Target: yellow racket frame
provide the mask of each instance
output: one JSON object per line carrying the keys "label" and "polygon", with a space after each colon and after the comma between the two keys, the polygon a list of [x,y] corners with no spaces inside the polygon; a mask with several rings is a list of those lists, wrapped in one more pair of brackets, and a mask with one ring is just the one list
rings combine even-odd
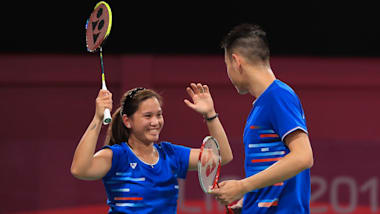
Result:
{"label": "yellow racket frame", "polygon": [[112,12],[110,6],[105,1],[101,1],[99,2],[95,5],[94,10],[95,10],[102,4],[104,4],[106,7],[108,11],[109,15],[109,24],[105,35],[105,39],[110,33],[112,24]]}

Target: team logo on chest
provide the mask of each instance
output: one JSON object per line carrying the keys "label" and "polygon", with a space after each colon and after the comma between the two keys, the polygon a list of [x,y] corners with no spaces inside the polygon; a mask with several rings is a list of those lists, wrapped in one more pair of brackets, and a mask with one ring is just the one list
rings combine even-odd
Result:
{"label": "team logo on chest", "polygon": [[130,163],[130,167],[133,169],[135,169],[137,165],[137,163]]}

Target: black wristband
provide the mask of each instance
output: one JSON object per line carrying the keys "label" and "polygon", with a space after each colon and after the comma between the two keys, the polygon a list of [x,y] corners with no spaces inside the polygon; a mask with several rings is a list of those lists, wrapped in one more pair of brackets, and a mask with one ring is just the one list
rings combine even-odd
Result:
{"label": "black wristband", "polygon": [[204,118],[206,121],[211,121],[216,118],[218,117],[218,113],[217,113],[213,116],[208,118],[206,115]]}

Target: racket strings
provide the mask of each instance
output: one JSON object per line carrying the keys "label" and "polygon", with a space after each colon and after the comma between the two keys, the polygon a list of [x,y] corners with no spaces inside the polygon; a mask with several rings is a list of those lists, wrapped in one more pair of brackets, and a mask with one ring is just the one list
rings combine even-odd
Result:
{"label": "racket strings", "polygon": [[211,189],[215,187],[217,181],[218,175],[217,176],[218,170],[220,166],[220,158],[219,149],[216,143],[211,139],[209,139],[209,140],[205,142],[203,150],[201,154],[199,166],[199,176],[200,182],[202,187],[205,192],[209,192]]}
{"label": "racket strings", "polygon": [[104,8],[100,7],[97,13],[97,18],[100,18],[103,13],[103,9]]}

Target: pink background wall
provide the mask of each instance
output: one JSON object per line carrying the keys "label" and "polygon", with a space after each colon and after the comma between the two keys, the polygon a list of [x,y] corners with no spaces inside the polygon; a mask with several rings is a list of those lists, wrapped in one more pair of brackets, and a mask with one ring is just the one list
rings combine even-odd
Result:
{"label": "pink background wall", "polygon": [[[75,147],[94,114],[94,101],[100,86],[100,71],[99,58],[95,55],[0,55],[1,135],[0,165],[2,172],[0,179],[0,194],[1,200],[0,213],[45,213],[76,213],[82,213],[106,210],[105,203],[106,198],[102,183],[98,181],[80,181],[70,175],[70,166]],[[315,160],[315,164],[311,171],[312,175],[312,209],[314,213],[378,213],[380,164],[378,157],[380,149],[380,98],[380,58],[346,58],[272,57],[272,68],[277,77],[292,86],[301,98],[306,114]],[[222,179],[243,177],[243,156],[242,135],[245,119],[250,110],[253,98],[247,95],[239,96],[227,77],[223,56],[203,56],[189,55],[175,56],[153,55],[105,55],[104,60],[107,84],[114,97],[114,105],[117,106],[122,93],[133,87],[142,86],[155,89],[163,95],[165,126],[160,139],[197,148],[207,133],[207,129],[200,115],[185,106],[182,100],[188,97],[185,88],[191,82],[201,82],[209,85],[213,96],[216,109],[227,132],[234,154],[234,160],[222,169]],[[196,172],[189,172],[180,197],[179,213],[189,213],[198,212],[209,213],[222,212],[220,207],[216,207],[213,200],[203,194],[199,186]]]}

